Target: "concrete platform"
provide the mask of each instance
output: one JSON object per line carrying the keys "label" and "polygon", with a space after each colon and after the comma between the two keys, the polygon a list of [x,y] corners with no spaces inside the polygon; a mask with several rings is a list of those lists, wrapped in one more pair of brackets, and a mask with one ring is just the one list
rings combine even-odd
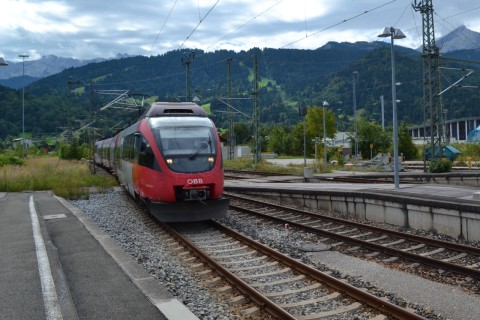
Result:
{"label": "concrete platform", "polygon": [[22,193],[0,193],[0,287],[0,307],[2,319],[199,319],[176,299],[81,212],[66,201],[53,195],[49,192],[26,192]]}
{"label": "concrete platform", "polygon": [[399,188],[395,189],[393,184],[331,183],[296,182],[290,183],[261,182],[257,180],[226,180],[225,185],[225,191],[237,192],[256,195],[277,200],[282,203],[293,204],[310,208],[340,212],[346,216],[361,220],[366,220],[435,232],[470,241],[480,241],[480,199],[478,195],[478,188],[433,184],[408,184],[402,183]]}
{"label": "concrete platform", "polygon": [[373,184],[361,183],[330,183],[298,182],[290,183],[289,181],[299,180],[297,176],[283,176],[273,178],[277,180],[281,179],[286,181],[285,183],[268,181],[269,178],[258,179],[226,180],[224,185],[228,188],[270,188],[290,190],[292,189],[297,190],[313,191],[330,190],[341,190],[346,192],[353,191],[386,192],[391,193],[408,195],[424,199],[426,197],[441,197],[447,201],[470,200],[478,200],[478,196],[473,196],[479,192],[479,188],[432,184],[412,184],[404,183],[400,184],[399,189],[395,189],[393,183],[377,183]]}

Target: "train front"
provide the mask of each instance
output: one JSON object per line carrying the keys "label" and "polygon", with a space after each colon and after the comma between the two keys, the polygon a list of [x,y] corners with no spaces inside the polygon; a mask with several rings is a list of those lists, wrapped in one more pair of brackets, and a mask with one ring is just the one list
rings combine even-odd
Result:
{"label": "train front", "polygon": [[164,167],[160,193],[161,201],[150,201],[149,206],[150,212],[159,220],[168,222],[181,221],[197,221],[220,217],[226,214],[229,204],[228,199],[223,197],[224,176],[220,142],[214,124],[208,117],[188,116],[169,116],[165,117],[152,117],[148,119],[149,126],[152,131],[156,144],[161,154],[161,166]]}

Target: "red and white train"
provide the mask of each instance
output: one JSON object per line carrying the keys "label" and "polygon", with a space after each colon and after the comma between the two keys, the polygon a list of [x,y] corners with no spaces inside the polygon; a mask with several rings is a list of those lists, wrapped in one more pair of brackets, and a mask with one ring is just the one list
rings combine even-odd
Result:
{"label": "red and white train", "polygon": [[143,202],[151,214],[157,219],[164,222],[187,221],[198,221],[225,216],[229,206],[229,200],[223,197],[224,173],[220,142],[215,125],[207,116],[204,110],[194,103],[184,102],[157,102],[151,106],[139,121],[112,137],[95,143],[94,152],[95,163],[109,169],[117,176],[119,181],[135,199]]}

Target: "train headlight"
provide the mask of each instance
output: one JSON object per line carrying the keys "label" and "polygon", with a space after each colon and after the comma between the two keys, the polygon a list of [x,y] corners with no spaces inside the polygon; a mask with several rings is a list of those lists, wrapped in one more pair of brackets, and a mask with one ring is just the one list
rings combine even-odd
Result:
{"label": "train headlight", "polygon": [[208,157],[208,161],[209,163],[213,163],[214,162],[214,158],[212,157]]}
{"label": "train headlight", "polygon": [[171,165],[172,163],[173,165],[173,159],[169,159],[171,158],[167,159],[166,160],[167,164]]}

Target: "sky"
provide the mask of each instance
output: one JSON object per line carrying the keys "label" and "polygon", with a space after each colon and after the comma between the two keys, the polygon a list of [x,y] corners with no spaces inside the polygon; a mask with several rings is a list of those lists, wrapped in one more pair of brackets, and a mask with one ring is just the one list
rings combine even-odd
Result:
{"label": "sky", "polygon": [[[20,62],[19,54],[27,54],[32,61],[47,55],[76,58],[83,60],[114,57],[119,54],[154,56],[173,50],[189,49],[193,48],[208,51],[223,49],[238,51],[256,47],[310,49],[318,48],[330,41],[342,42],[371,41],[391,41],[387,39],[377,37],[384,27],[400,28],[407,37],[394,43],[414,49],[422,45],[422,15],[412,9],[412,2],[420,0],[231,0],[55,0],[48,1],[32,0],[2,0],[0,14],[0,56],[11,62]],[[480,4],[470,0],[433,0],[436,38],[440,37],[463,25],[474,31],[480,32]]]}

